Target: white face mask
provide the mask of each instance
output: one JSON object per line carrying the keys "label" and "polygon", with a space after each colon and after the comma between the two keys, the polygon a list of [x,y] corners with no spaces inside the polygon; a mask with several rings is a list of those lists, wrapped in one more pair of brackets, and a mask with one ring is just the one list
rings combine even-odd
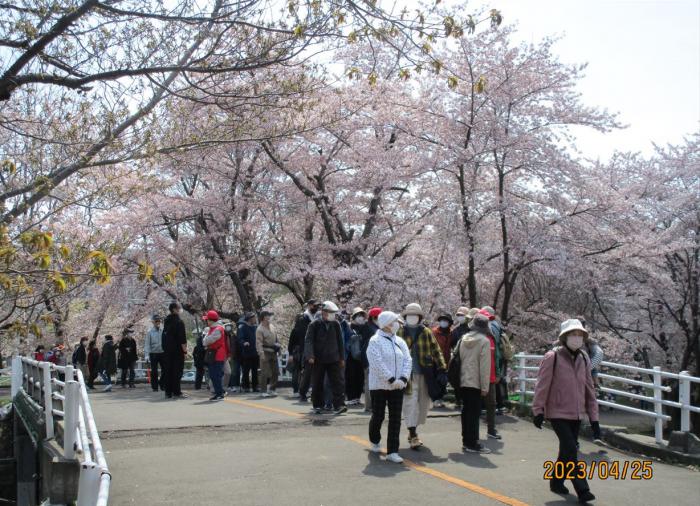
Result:
{"label": "white face mask", "polygon": [[456,317],[456,321],[460,324],[464,323],[467,317],[459,315]]}
{"label": "white face mask", "polygon": [[400,325],[398,321],[396,321],[391,324],[392,333],[396,334],[400,328]]}
{"label": "white face mask", "polygon": [[366,319],[363,317],[356,317],[355,319],[355,323],[359,325],[362,325],[366,323]]}
{"label": "white face mask", "polygon": [[418,325],[420,319],[418,315],[408,315],[405,320],[407,325],[414,326]]}
{"label": "white face mask", "polygon": [[449,327],[449,322],[447,321],[442,320],[439,322],[439,326],[442,328],[446,328]]}
{"label": "white face mask", "polygon": [[584,338],[581,336],[568,336],[566,342],[567,340],[567,347],[573,351],[580,349],[583,345]]}

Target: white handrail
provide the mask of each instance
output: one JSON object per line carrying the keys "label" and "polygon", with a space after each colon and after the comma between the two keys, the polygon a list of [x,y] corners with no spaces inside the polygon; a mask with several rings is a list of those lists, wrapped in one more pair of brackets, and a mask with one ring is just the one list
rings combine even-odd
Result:
{"label": "white handrail", "polygon": [[[652,383],[613,374],[611,370],[606,373],[598,373],[598,378],[645,388],[652,390],[654,396],[649,396],[638,393],[633,393],[607,387],[600,387],[601,391],[642,401],[646,401],[653,405],[653,411],[645,410],[606,400],[597,400],[600,405],[655,418],[655,438],[658,443],[663,443],[663,424],[672,418],[663,413],[664,406],[680,409],[681,413],[681,431],[690,432],[690,412],[700,413],[700,407],[692,405],[690,383],[700,383],[700,378],[692,376],[686,371],[675,373],[662,371],[660,367],[644,368],[611,362],[604,361],[599,365],[608,369],[616,369],[641,375],[649,375],[652,379]],[[536,382],[536,378],[527,376],[528,371],[533,372],[539,370],[539,362],[535,367],[527,363],[533,361],[541,361],[545,355],[539,355],[520,353],[514,356],[515,364],[514,369],[518,371],[518,376],[512,379],[519,384],[520,403],[524,405],[530,405],[527,396],[533,396],[534,392],[527,390],[526,385],[531,382]],[[672,392],[672,387],[662,384],[663,379],[669,379],[678,381],[678,401],[666,400],[662,398],[662,392]]]}
{"label": "white handrail", "polygon": [[[64,418],[64,446],[63,450],[65,458],[78,458],[81,463],[77,506],[107,506],[111,478],[90,404],[82,371],[70,365],[62,366],[47,362],[39,362],[27,357],[14,357],[12,371],[12,392],[13,398],[22,388],[30,395],[38,390],[41,394],[45,416],[47,438],[55,438],[54,423],[54,415]],[[65,381],[61,381],[52,375],[53,372],[65,374]],[[24,367],[28,368],[29,374],[24,372]],[[60,403],[61,410],[54,403]]]}

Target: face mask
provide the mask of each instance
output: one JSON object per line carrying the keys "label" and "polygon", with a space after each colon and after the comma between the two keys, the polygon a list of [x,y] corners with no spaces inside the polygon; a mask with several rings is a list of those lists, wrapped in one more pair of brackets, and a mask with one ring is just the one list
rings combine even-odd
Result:
{"label": "face mask", "polygon": [[439,326],[442,328],[447,328],[449,326],[449,322],[442,320],[439,322]]}
{"label": "face mask", "polygon": [[361,325],[365,324],[366,323],[366,319],[363,317],[356,317],[355,320],[356,324]]}
{"label": "face mask", "polygon": [[396,334],[400,328],[400,324],[396,321],[397,322],[393,322],[391,327],[392,331],[392,333]]}
{"label": "face mask", "polygon": [[467,317],[459,315],[456,317],[456,321],[460,324],[464,323]]}
{"label": "face mask", "polygon": [[575,351],[579,349],[583,346],[583,342],[584,338],[581,336],[571,336],[567,337],[567,347],[573,351]]}
{"label": "face mask", "polygon": [[419,316],[415,315],[408,315],[406,318],[406,324],[411,326],[415,326],[418,325],[420,319]]}

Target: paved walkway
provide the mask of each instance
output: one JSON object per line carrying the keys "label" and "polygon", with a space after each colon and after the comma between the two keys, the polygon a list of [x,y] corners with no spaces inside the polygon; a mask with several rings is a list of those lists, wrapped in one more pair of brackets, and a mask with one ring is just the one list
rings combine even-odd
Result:
{"label": "paved walkway", "polygon": [[[205,393],[191,392],[188,400],[166,400],[143,385],[135,389],[93,394],[91,399],[113,477],[110,505],[203,505],[327,505],[428,504],[453,505],[553,505],[576,504],[573,496],[565,498],[550,493],[543,477],[543,463],[556,457],[557,443],[552,430],[536,430],[531,424],[509,416],[497,417],[503,440],[484,442],[494,453],[485,456],[461,453],[459,418],[450,410],[433,410],[426,426],[419,429],[426,446],[421,451],[400,450],[407,462],[403,465],[392,464],[367,451],[367,415],[360,409],[351,409],[347,416],[309,416],[309,407],[283,395],[271,400],[249,395],[232,396],[220,403],[208,403]],[[592,478],[591,487],[599,505],[696,505],[700,492],[700,472],[653,461],[653,479],[640,481]],[[582,457],[589,462],[632,462],[642,458],[581,441]],[[401,438],[404,446],[407,431],[403,428]]]}

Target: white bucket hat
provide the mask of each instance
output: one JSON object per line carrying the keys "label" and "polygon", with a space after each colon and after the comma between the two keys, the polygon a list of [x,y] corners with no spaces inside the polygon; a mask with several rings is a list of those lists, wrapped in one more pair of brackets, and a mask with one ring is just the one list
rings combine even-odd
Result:
{"label": "white bucket hat", "polygon": [[559,338],[561,338],[566,334],[572,331],[577,330],[583,331],[586,336],[588,336],[588,332],[583,326],[581,322],[577,319],[570,319],[561,323],[560,328]]}
{"label": "white bucket hat", "polygon": [[389,311],[384,311],[378,315],[377,324],[380,330],[396,321],[403,323],[403,320],[399,316],[399,315],[393,312]]}
{"label": "white bucket hat", "polygon": [[339,311],[339,309],[337,305],[331,301],[324,301],[322,305],[322,311],[329,312],[334,312],[334,313]]}
{"label": "white bucket hat", "polygon": [[407,305],[402,314],[405,318],[408,315],[417,315],[421,317],[425,317],[423,311],[421,307],[418,303],[411,303]]}

